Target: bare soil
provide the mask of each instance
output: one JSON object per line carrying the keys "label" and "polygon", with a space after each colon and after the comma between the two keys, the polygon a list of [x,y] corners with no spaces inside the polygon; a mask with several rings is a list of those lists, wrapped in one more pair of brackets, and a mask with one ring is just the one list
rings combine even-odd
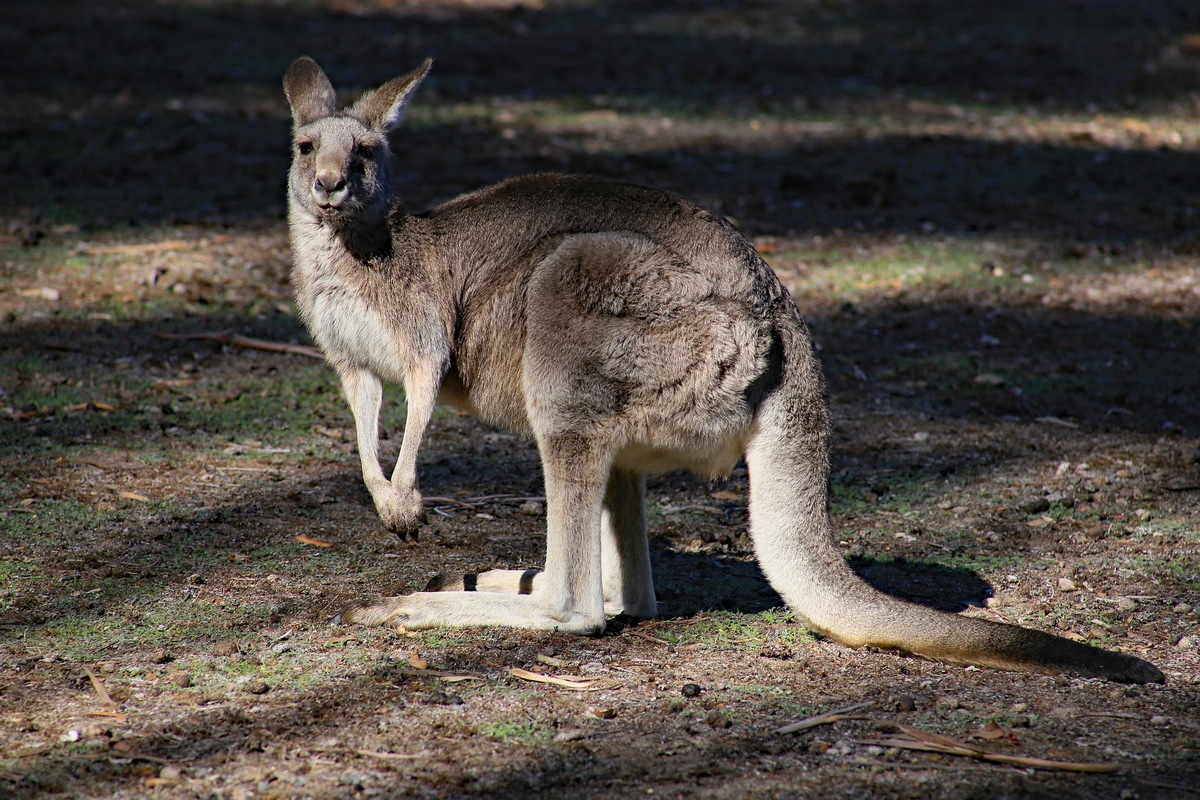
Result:
{"label": "bare soil", "polygon": [[[1200,242],[1200,9],[1184,1],[965,4],[945,1],[557,2],[494,0],[17,1],[0,13],[0,163],[8,190],[0,195],[0,797],[907,797],[1186,798],[1200,794]],[[368,88],[436,55],[435,73],[412,109],[403,166],[414,209],[496,179],[537,169],[588,172],[671,188],[733,219],[776,268],[811,323],[825,362],[837,427],[833,510],[847,556],[868,582],[919,603],[1023,624],[1144,656],[1167,673],[1167,685],[1140,687],[958,667],[817,640],[792,619],[756,568],[746,526],[744,470],[718,482],[671,474],[651,480],[651,540],[662,618],[583,638],[497,629],[406,633],[326,626],[343,604],[420,588],[434,574],[539,565],[544,541],[538,456],[531,444],[445,410],[435,419],[422,456],[422,489],[438,499],[418,542],[401,542],[380,529],[358,472],[350,415],[319,359],[239,347],[220,335],[308,345],[291,306],[282,201],[289,125],[279,81],[301,52],[317,57],[340,87]],[[908,749],[894,741],[906,727],[1007,756],[1103,764],[1095,773]],[[847,717],[788,735],[777,729],[816,713],[865,703]],[[404,420],[398,397],[384,419],[394,456]],[[574,687],[525,680],[513,668],[587,681]]]}

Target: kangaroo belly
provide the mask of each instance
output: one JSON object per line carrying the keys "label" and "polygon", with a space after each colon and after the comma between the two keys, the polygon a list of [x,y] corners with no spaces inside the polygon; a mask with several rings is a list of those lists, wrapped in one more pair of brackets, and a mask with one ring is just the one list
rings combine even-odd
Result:
{"label": "kangaroo belly", "polygon": [[630,444],[618,453],[614,465],[625,470],[650,474],[658,474],[680,470],[687,470],[707,478],[712,478],[728,475],[737,464],[744,450],[745,442],[742,437],[731,437],[722,441],[712,443],[706,447],[678,448],[666,448],[640,443]]}

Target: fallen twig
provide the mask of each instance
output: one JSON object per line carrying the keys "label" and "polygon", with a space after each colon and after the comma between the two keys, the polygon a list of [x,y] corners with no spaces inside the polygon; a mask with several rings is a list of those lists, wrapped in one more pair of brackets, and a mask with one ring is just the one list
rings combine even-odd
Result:
{"label": "fallen twig", "polygon": [[[447,671],[423,669],[400,669],[396,671],[402,675],[418,677],[435,677],[445,682],[450,683],[460,682],[470,680],[484,680],[480,676]],[[405,688],[395,684],[388,683],[388,686],[399,689]]]}
{"label": "fallen twig", "polygon": [[850,713],[865,708],[875,705],[873,701],[867,701],[811,716],[780,728],[775,731],[776,734],[787,734],[799,732],[822,725],[831,723],[850,718],[858,718]]}
{"label": "fallen twig", "polygon": [[468,509],[474,509],[478,507],[466,501],[462,501],[447,497],[439,496],[427,496],[423,498],[423,504],[431,506],[452,505]]}
{"label": "fallen twig", "polygon": [[217,332],[185,333],[178,334],[166,333],[155,333],[156,338],[175,340],[207,340],[242,348],[302,355],[318,359],[324,359],[324,354],[316,347],[277,342],[241,336],[224,331]]}
{"label": "fallen twig", "polygon": [[528,502],[539,502],[544,503],[547,499],[543,496],[524,496],[508,494],[492,495],[466,498],[462,500],[443,496],[429,496],[423,498],[423,504],[430,506],[438,506],[451,505],[471,510],[475,510],[485,505],[518,505]]}
{"label": "fallen twig", "polygon": [[931,752],[975,758],[993,762],[1010,764],[1038,769],[1057,770],[1090,773],[1107,773],[1119,770],[1122,765],[1109,763],[1058,761],[1006,754],[971,745],[940,735],[907,726],[898,725],[903,734],[877,739],[856,741],[861,744]]}
{"label": "fallen twig", "polygon": [[350,752],[363,756],[389,760],[411,760],[425,757],[431,754],[428,750],[424,750],[417,753],[408,754],[404,753],[391,753],[362,749],[354,749]]}
{"label": "fallen twig", "polygon": [[636,636],[655,643],[663,645],[670,646],[671,642],[636,629],[631,628],[626,630],[625,633]]}

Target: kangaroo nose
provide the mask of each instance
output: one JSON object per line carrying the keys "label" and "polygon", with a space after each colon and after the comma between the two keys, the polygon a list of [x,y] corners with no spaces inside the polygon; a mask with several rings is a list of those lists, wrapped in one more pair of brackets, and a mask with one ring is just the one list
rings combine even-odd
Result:
{"label": "kangaroo nose", "polygon": [[347,194],[345,177],[339,173],[327,171],[317,174],[312,190],[315,198],[321,207],[338,207],[345,199]]}

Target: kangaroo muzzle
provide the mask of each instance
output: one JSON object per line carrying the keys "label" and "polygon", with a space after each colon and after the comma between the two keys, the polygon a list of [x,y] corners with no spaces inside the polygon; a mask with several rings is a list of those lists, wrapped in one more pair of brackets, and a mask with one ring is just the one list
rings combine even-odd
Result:
{"label": "kangaroo muzzle", "polygon": [[349,192],[344,173],[339,170],[324,170],[317,173],[312,189],[313,196],[319,206],[326,209],[335,209],[340,207],[349,196]]}

